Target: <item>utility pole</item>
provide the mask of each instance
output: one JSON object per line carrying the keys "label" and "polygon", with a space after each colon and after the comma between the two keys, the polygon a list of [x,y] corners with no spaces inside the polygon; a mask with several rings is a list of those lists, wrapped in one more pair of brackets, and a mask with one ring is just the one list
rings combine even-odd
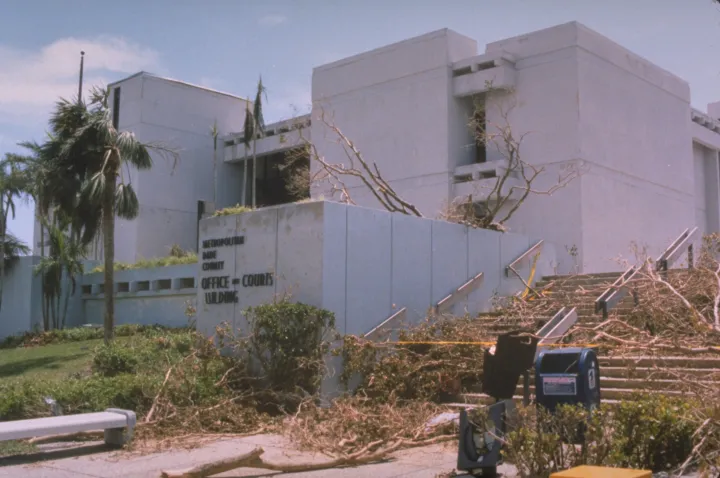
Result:
{"label": "utility pole", "polygon": [[78,103],[82,103],[82,92],[83,78],[84,60],[84,56],[85,52],[81,50],[81,57],[80,64],[79,77],[78,98]]}

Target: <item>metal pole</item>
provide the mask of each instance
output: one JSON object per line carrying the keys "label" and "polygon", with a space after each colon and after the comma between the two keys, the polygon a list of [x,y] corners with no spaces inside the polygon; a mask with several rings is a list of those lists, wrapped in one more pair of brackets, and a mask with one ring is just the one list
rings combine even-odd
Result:
{"label": "metal pole", "polygon": [[82,90],[83,80],[84,60],[84,56],[85,52],[81,50],[81,57],[79,75],[78,99],[78,103],[82,103]]}

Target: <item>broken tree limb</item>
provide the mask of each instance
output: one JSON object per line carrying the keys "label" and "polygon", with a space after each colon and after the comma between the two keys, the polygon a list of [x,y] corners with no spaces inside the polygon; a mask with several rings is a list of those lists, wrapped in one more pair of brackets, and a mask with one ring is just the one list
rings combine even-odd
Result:
{"label": "broken tree limb", "polygon": [[339,457],[329,461],[314,463],[278,463],[262,460],[263,449],[259,447],[250,452],[237,457],[217,461],[182,470],[170,470],[162,472],[162,478],[204,478],[240,467],[258,468],[288,473],[295,473],[361,465],[381,461],[385,459],[393,452],[404,446],[409,447],[425,446],[445,441],[457,439],[455,435],[443,435],[419,441],[414,440],[398,439],[387,447],[378,449],[374,452],[370,450],[382,444],[383,440],[374,441],[355,453]]}
{"label": "broken tree limb", "polygon": [[254,465],[264,451],[261,447],[257,447],[249,452],[236,457],[229,458],[181,470],[174,470],[162,471],[161,478],[202,478],[214,475],[245,466],[250,466],[255,467]]}

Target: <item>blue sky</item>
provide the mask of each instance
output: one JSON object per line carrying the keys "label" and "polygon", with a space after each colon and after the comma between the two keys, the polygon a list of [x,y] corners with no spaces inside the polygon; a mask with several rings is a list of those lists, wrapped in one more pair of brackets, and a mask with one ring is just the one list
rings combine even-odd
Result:
{"label": "blue sky", "polygon": [[[693,106],[703,110],[708,102],[720,100],[720,9],[709,0],[451,0],[124,0],[0,0],[0,155],[17,150],[17,141],[43,138],[49,110],[57,96],[71,97],[76,91],[79,50],[86,50],[86,84],[107,83],[144,69],[151,72],[245,96],[251,95],[258,75],[262,74],[270,96],[265,115],[269,121],[285,118],[298,110],[309,110],[312,67],[444,27],[477,39],[481,52],[486,43],[573,20],[577,20],[691,83]],[[9,229],[28,243],[32,240],[32,203],[20,207]]]}

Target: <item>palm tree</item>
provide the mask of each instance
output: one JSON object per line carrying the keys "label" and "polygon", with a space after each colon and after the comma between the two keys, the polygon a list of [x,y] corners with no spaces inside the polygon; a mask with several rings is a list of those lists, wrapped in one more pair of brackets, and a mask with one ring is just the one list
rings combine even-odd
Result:
{"label": "palm tree", "polygon": [[[46,200],[47,198],[42,190],[46,175],[46,166],[43,162],[42,150],[42,146],[35,141],[20,142],[18,145],[28,150],[32,154],[28,155],[10,154],[6,155],[7,159],[22,168],[26,179],[24,190],[28,197],[32,199],[35,205],[35,216],[36,221],[39,225],[40,237],[40,255],[42,259],[45,255],[46,245],[45,233],[49,207]],[[44,298],[42,310],[43,316],[43,321],[46,331],[49,321],[49,312],[45,304]],[[41,294],[45,297],[44,287],[41,282]]]}
{"label": "palm tree", "polygon": [[242,200],[241,205],[246,206],[247,191],[248,163],[248,151],[252,141],[254,144],[255,128],[255,123],[253,114],[249,107],[249,103],[246,102],[246,108],[243,132],[243,142],[245,147],[244,172],[243,177]]}
{"label": "palm tree", "polygon": [[8,231],[3,238],[2,245],[3,260],[1,261],[6,272],[11,270],[16,261],[23,255],[29,254],[30,248],[25,243]]}
{"label": "palm tree", "polygon": [[264,136],[265,130],[265,126],[262,108],[262,96],[265,95],[266,102],[267,100],[266,90],[262,82],[262,78],[260,77],[257,85],[257,89],[253,109],[252,121],[253,125],[252,132],[253,164],[253,176],[252,199],[252,209],[256,208],[257,170],[256,145],[256,141]]}
{"label": "palm tree", "polygon": [[213,140],[213,207],[218,209],[217,200],[217,185],[218,181],[217,172],[217,144],[218,134],[217,121],[215,121],[211,129],[211,133]]}
{"label": "palm tree", "polygon": [[141,170],[152,168],[152,161],[149,151],[153,150],[176,157],[176,153],[162,146],[145,144],[137,140],[133,133],[128,131],[118,131],[113,124],[111,112],[108,106],[109,91],[94,88],[89,107],[80,102],[59,101],[50,122],[54,137],[44,148],[44,154],[51,158],[52,168],[44,188],[52,203],[71,220],[71,229],[76,233],[81,244],[90,244],[101,230],[103,235],[105,311],[104,324],[104,339],[107,344],[113,339],[114,325],[114,292],[113,285],[115,216],[132,220],[139,214],[139,202],[130,180],[130,168]]}
{"label": "palm tree", "polygon": [[[18,251],[20,242],[13,236],[8,236],[8,220],[15,217],[15,200],[22,196],[26,185],[27,178],[11,156],[7,155],[0,163],[0,243],[3,247],[4,259],[13,258],[13,252]],[[6,267],[6,260],[0,260],[0,310],[2,306],[2,299],[4,282]]]}
{"label": "palm tree", "polygon": [[[49,253],[47,257],[43,257],[34,272],[42,277],[44,309],[48,311],[48,316],[52,317],[52,325],[48,317],[44,317],[45,330],[52,328],[61,329],[65,327],[69,298],[76,292],[77,276],[83,274],[83,265],[82,260],[86,253],[86,247],[78,239],[77,235],[67,232],[69,228],[69,222],[60,215],[56,213],[53,223],[49,224],[43,219],[43,226],[48,230],[49,238]],[[63,280],[66,276],[70,283],[70,287],[63,289]]]}

